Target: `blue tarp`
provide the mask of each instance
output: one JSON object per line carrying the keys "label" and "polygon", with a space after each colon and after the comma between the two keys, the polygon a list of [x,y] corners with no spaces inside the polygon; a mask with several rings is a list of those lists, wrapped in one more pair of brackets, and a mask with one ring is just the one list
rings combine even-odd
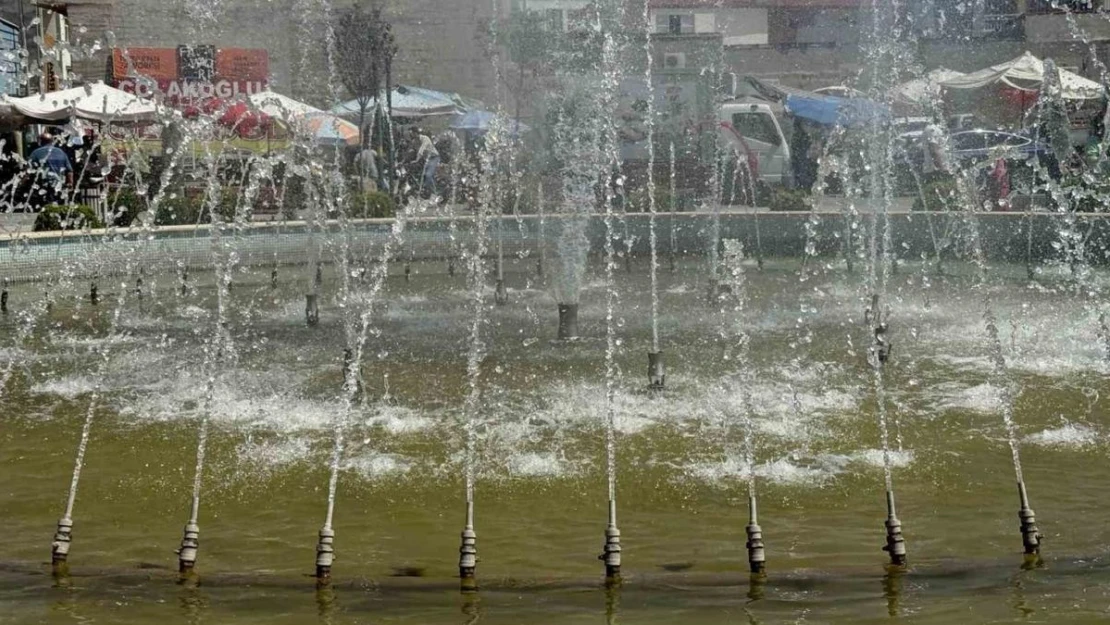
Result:
{"label": "blue tarp", "polygon": [[810,96],[788,95],[785,103],[787,111],[796,116],[824,125],[855,126],[866,124],[875,119],[889,119],[891,114],[889,108],[870,100],[854,98],[842,98],[830,96]]}

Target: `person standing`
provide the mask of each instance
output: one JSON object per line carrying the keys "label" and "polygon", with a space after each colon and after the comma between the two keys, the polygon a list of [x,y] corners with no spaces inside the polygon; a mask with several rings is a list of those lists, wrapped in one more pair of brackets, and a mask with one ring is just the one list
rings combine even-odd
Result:
{"label": "person standing", "polygon": [[923,161],[922,165],[923,177],[923,182],[928,184],[947,177],[952,173],[949,162],[946,143],[946,133],[939,123],[935,121],[925,127],[922,132]]}
{"label": "person standing", "polygon": [[39,139],[40,146],[32,152],[29,159],[34,170],[38,188],[33,190],[33,195],[41,196],[32,200],[33,205],[35,199],[42,199],[44,204],[54,204],[64,197],[66,189],[71,188],[73,183],[73,167],[69,158],[63,150],[55,145],[53,136],[48,133],[43,133]]}
{"label": "person standing", "polygon": [[440,155],[431,138],[421,129],[417,129],[413,132],[417,134],[418,147],[416,157],[417,163],[423,162],[422,186],[427,196],[433,196],[437,194],[435,175],[440,163]]}
{"label": "person standing", "polygon": [[377,152],[370,147],[368,140],[356,157],[355,165],[357,167],[360,179],[363,186],[362,191],[365,193],[377,192],[378,188],[379,171],[377,165]]}

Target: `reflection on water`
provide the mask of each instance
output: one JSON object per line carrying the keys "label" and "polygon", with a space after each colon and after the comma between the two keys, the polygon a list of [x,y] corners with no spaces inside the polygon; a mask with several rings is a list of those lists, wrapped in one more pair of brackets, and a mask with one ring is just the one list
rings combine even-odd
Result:
{"label": "reflection on water", "polygon": [[1022,623],[1041,615],[1053,623],[1104,623],[1110,592],[1110,568],[1098,557],[1094,561],[1054,560],[1051,567],[1025,571],[1013,563],[978,561],[974,566],[845,573],[835,575],[786,572],[759,579],[745,576],[677,574],[631,577],[622,585],[606,587],[601,580],[496,580],[479,592],[458,593],[456,583],[411,579],[376,582],[357,580],[314,589],[312,580],[263,576],[210,575],[201,583],[175,584],[172,572],[78,571],[69,587],[51,587],[35,569],[0,570],[0,601],[5,607],[3,622],[151,623],[180,622],[192,624],[236,622],[281,625],[316,621],[327,625],[384,622],[406,625],[459,625],[527,623],[558,625],[581,623],[617,624],[734,623],[738,620],[764,625],[805,622],[814,623]]}

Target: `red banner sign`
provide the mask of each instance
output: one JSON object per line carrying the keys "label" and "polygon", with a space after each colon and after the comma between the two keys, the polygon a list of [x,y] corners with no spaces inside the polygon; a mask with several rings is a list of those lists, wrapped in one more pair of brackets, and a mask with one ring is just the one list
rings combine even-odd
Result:
{"label": "red banner sign", "polygon": [[216,79],[239,82],[267,82],[269,74],[269,61],[267,51],[258,49],[224,48],[218,50],[216,54]]}
{"label": "red banner sign", "polygon": [[268,51],[261,49],[226,48],[215,51],[214,76],[210,79],[197,80],[194,72],[182,71],[183,63],[195,62],[197,59],[182,59],[182,48],[124,48],[113,50],[110,83],[123,90],[145,96],[161,96],[171,103],[188,103],[213,99],[233,99],[263,91],[268,87],[269,67]]}
{"label": "red banner sign", "polygon": [[132,48],[120,49],[113,49],[112,64],[112,78],[115,83],[139,75],[158,81],[171,81],[176,79],[178,75],[178,61],[176,49],[170,48]]}

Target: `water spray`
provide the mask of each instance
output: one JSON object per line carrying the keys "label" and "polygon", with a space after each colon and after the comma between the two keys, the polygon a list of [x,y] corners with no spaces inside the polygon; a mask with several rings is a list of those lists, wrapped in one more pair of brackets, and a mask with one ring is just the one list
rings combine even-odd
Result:
{"label": "water spray", "polygon": [[[73,513],[80,479],[91,433],[91,429],[101,395],[101,382],[105,376],[104,367],[108,359],[106,351],[115,337],[110,335],[109,340],[99,355],[99,380],[95,385],[89,400],[79,440],[65,508],[57,526],[51,547],[52,551],[52,564],[55,574],[62,575],[66,574],[68,557],[72,540],[72,530],[74,526]],[[120,289],[112,315],[111,327],[117,326],[126,302],[127,289]],[[130,274],[132,266],[128,261],[125,274]],[[95,294],[95,283],[92,288]]]}
{"label": "water spray", "polygon": [[544,201],[543,185],[540,181],[537,188],[538,231],[537,244],[539,248],[536,264],[536,271],[537,277],[542,279],[544,277],[546,248],[546,221]]}
{"label": "water spray", "polygon": [[647,186],[649,222],[650,272],[651,320],[652,336],[651,350],[648,354],[648,371],[649,389],[659,391],[665,388],[665,368],[663,356],[660,346],[659,321],[659,286],[658,273],[659,269],[657,223],[657,207],[655,173],[655,96],[652,71],[653,61],[651,37],[655,27],[648,4],[646,2],[643,9],[643,23],[645,31],[644,53],[646,62],[644,79],[647,86],[647,147],[648,151]]}
{"label": "water spray", "polygon": [[[504,257],[503,240],[504,218],[504,214],[498,214],[497,242],[497,259],[496,270],[495,293],[494,301],[496,305],[502,306],[508,304],[509,300],[508,292],[505,286],[504,273]],[[519,194],[517,200],[519,202]]]}
{"label": "water spray", "polygon": [[665,387],[665,369],[663,353],[658,351],[648,353],[648,368],[649,388],[654,391],[662,391]]}
{"label": "water spray", "polygon": [[[612,185],[607,185],[604,200],[604,240],[606,309],[605,394],[605,418],[604,422],[608,500],[608,515],[603,552],[598,558],[604,562],[607,585],[620,583],[622,549],[617,521],[617,457],[616,388],[619,374],[617,360],[618,347],[616,309],[618,302],[618,293],[614,277],[615,257],[614,191]],[[604,27],[601,5],[595,4],[597,30],[604,33],[601,60],[605,72],[600,98],[602,112],[609,116],[615,112],[617,95],[619,91],[620,73],[618,62],[620,51],[611,31]],[[604,171],[610,171],[621,160],[615,126],[611,124],[601,136],[603,149],[601,154]],[[606,14],[605,21],[615,17]]]}
{"label": "water spray", "polygon": [[676,242],[675,213],[677,212],[676,181],[676,158],[674,141],[669,143],[669,162],[670,168],[669,172],[670,214],[668,221],[669,225],[669,237],[668,256],[669,270],[671,274],[675,273],[677,269],[676,260]]}

